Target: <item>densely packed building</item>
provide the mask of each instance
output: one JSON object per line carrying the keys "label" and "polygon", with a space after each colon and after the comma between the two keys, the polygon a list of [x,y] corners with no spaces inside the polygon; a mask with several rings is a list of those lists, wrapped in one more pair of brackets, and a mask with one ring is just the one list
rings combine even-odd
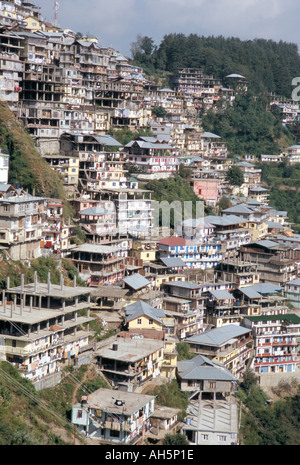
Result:
{"label": "densely packed building", "polygon": [[[192,393],[187,424],[182,429],[192,444],[237,441],[237,417],[230,394],[247,369],[252,367],[263,385],[264,375],[297,374],[299,320],[289,307],[299,308],[299,238],[289,224],[287,212],[279,211],[269,205],[269,191],[261,184],[261,173],[250,156],[236,163],[228,156],[226,142],[217,134],[203,131],[199,122],[199,111],[210,108],[222,98],[232,103],[236,92],[195,68],[181,68],[174,76],[172,89],[146,80],[142,69],[113,48],[102,46],[96,38],[82,37],[44,21],[39,7],[21,0],[8,0],[0,2],[0,97],[21,121],[34,140],[41,155],[61,177],[67,197],[75,212],[74,218],[64,219],[62,200],[38,197],[8,183],[9,154],[0,149],[0,247],[10,259],[27,261],[49,255],[71,259],[85,287],[59,285],[34,283],[17,287],[6,286],[0,304],[0,335],[5,351],[4,358],[20,368],[26,377],[37,383],[59,373],[63,364],[93,361],[115,389],[127,390],[128,404],[140,385],[159,376],[169,380],[178,377],[184,389]],[[116,413],[119,406],[111,404],[105,416],[98,414],[96,404],[87,399],[73,408],[73,422],[88,435],[117,443],[133,441],[150,423],[148,400],[154,405],[151,398],[141,400],[140,412],[132,406],[123,425],[123,416]],[[164,229],[158,220],[178,207],[178,203],[159,212],[154,192],[146,188],[147,181],[171,177],[183,168],[188,171],[187,182],[202,206],[209,207],[209,214],[181,219],[174,227]],[[221,407],[228,416],[226,429],[216,413],[215,420],[223,432],[213,435],[201,425],[202,417],[197,410],[206,396],[214,402],[224,394]],[[90,342],[94,334],[89,328],[92,304],[105,325],[112,325],[119,335],[98,347]],[[193,361],[177,364],[176,343],[186,342],[197,355]],[[239,186],[230,186],[226,174],[234,164],[241,170],[244,182]],[[135,136],[123,146],[117,139],[117,129],[130,129]],[[283,154],[291,164],[297,161],[299,147],[291,146]],[[74,233],[79,227],[85,238],[80,244],[74,240]],[[228,199],[228,205],[220,209],[220,200]],[[272,162],[272,156],[265,155],[263,161]],[[163,413],[156,411],[156,421]],[[167,413],[176,418],[176,411]]]}

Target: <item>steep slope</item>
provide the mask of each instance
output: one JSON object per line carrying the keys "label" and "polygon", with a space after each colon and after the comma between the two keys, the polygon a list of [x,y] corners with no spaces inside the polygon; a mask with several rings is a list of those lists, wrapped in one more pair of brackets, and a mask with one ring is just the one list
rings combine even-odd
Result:
{"label": "steep slope", "polygon": [[71,210],[65,194],[62,181],[60,177],[41,156],[34,144],[33,140],[20,121],[9,108],[5,102],[0,102],[0,145],[9,151],[10,156],[9,169],[9,182],[14,185],[18,185],[24,188],[30,193],[35,193],[35,195],[61,199],[64,203],[66,216],[71,216]]}

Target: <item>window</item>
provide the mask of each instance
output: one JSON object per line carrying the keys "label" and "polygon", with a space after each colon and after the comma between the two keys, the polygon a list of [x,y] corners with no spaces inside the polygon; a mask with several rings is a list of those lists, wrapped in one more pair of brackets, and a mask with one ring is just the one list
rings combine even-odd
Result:
{"label": "window", "polygon": [[207,441],[208,441],[208,435],[207,434],[203,434],[202,436],[202,440]]}
{"label": "window", "polygon": [[82,410],[78,410],[77,413],[77,418],[82,418]]}
{"label": "window", "polygon": [[222,435],[218,435],[218,441],[221,442],[226,442],[226,436]]}
{"label": "window", "polygon": [[142,324],[142,320],[140,318],[137,320],[137,324],[140,324],[138,325]]}
{"label": "window", "polygon": [[153,324],[153,319],[149,319],[149,325]]}

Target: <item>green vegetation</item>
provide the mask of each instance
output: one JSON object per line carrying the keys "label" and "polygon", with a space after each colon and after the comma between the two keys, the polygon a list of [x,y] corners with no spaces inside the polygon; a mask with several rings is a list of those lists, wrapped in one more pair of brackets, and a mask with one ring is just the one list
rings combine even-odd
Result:
{"label": "green vegetation", "polygon": [[[61,383],[55,387],[37,391],[29,380],[24,379],[13,366],[6,362],[0,362],[0,445],[71,445],[74,440],[74,428],[70,421],[71,406],[80,400],[81,396],[89,394],[102,387],[109,388],[107,384],[91,367],[84,365],[75,371],[73,367],[68,367],[63,370]],[[84,438],[76,433],[77,440],[84,444]]]}
{"label": "green vegetation", "polygon": [[209,110],[202,120],[203,128],[207,131],[214,132],[223,138],[226,142],[228,150],[230,156],[245,154],[253,154],[258,156],[264,153],[280,153],[282,149],[294,143],[293,135],[287,129],[283,128],[281,121],[277,114],[267,111],[267,100],[261,96],[256,97],[250,90],[246,95],[237,95],[232,107],[227,105],[223,106],[220,100],[217,105],[217,111]]}
{"label": "green vegetation", "polygon": [[289,222],[294,223],[293,227],[299,230],[300,220],[300,165],[290,166],[286,159],[281,163],[272,164],[260,163],[255,166],[262,170],[262,181],[270,190],[269,203],[279,210],[288,212]]}
{"label": "green vegetation", "polygon": [[179,421],[183,421],[183,420],[186,415],[186,410],[188,406],[188,395],[180,390],[179,384],[176,380],[172,380],[172,382],[168,384],[165,384],[157,386],[151,391],[149,391],[149,395],[156,395],[156,404],[169,407],[182,409],[179,415],[178,414]]}
{"label": "green vegetation", "polygon": [[245,376],[243,381],[240,385],[237,394],[242,406],[242,412],[240,434],[240,440],[243,445],[300,445],[300,387],[296,381],[291,380],[291,383],[285,383],[276,391],[280,396],[278,401],[270,403],[265,393],[257,384],[257,380],[253,372],[248,372]]}
{"label": "green vegetation", "polygon": [[240,167],[235,165],[233,165],[227,171],[225,180],[229,182],[230,185],[235,186],[241,186],[244,182],[244,176],[242,171]]}
{"label": "green vegetation", "polygon": [[163,118],[165,117],[167,113],[165,109],[163,107],[159,106],[154,106],[152,109],[152,114],[156,116],[156,117]]}
{"label": "green vegetation", "polygon": [[[153,180],[149,181],[145,186],[146,189],[153,191],[152,199],[158,202],[166,201],[170,204],[177,201],[183,205],[184,202],[192,202],[192,209],[191,214],[195,217],[196,208],[196,204],[199,199],[198,198],[189,184],[187,180],[179,175],[176,175],[165,179]],[[170,225],[172,229],[174,226],[174,209],[171,209],[170,214]]]}
{"label": "green vegetation", "polygon": [[35,146],[32,138],[27,132],[22,124],[10,110],[5,102],[0,102],[0,141],[1,147],[8,150],[10,155],[9,166],[9,183],[23,188],[29,192],[35,195],[61,199],[64,203],[64,213],[65,217],[73,217],[73,211],[67,200],[60,175],[52,169],[48,163],[43,159]]}
{"label": "green vegetation", "polygon": [[26,380],[20,375],[16,369],[6,362],[0,362],[0,378],[1,382],[0,395],[0,445],[45,445],[68,444],[54,432],[58,429],[62,429],[68,437],[70,433],[69,426],[65,417],[54,410],[50,404],[44,403],[40,395],[34,388],[30,381]]}
{"label": "green vegetation", "polygon": [[162,443],[164,445],[172,445],[170,446],[178,445],[182,446],[183,445],[189,445],[189,442],[187,438],[184,434],[177,433],[175,434],[169,434],[165,435],[165,436]]}
{"label": "green vegetation", "polygon": [[43,282],[46,283],[48,278],[48,272],[50,272],[50,279],[53,284],[59,284],[61,275],[62,273],[66,285],[73,285],[75,275],[77,280],[77,285],[85,286],[85,284],[78,275],[78,272],[73,263],[70,259],[62,259],[61,264],[52,257],[40,257],[31,261],[30,266],[26,263],[19,261],[7,260],[5,253],[0,254],[0,289],[6,289],[7,277],[8,275],[10,278],[10,283],[11,287],[18,286],[21,284],[21,276],[23,273],[25,283],[32,283],[34,278],[34,271],[36,271],[39,282]]}
{"label": "green vegetation", "polygon": [[153,137],[153,135],[150,129],[148,128],[141,128],[137,131],[133,131],[130,129],[126,127],[127,128],[117,129],[112,128],[108,131],[108,135],[109,134],[115,138],[118,142],[124,146],[132,140],[136,139],[139,136],[144,136]]}
{"label": "green vegetation", "polygon": [[291,99],[292,88],[291,84],[293,78],[300,75],[300,58],[297,45],[281,41],[277,43],[271,40],[259,39],[245,41],[232,37],[228,38],[211,36],[207,37],[191,34],[187,36],[181,33],[171,33],[164,36],[159,46],[155,45],[152,38],[139,36],[132,49],[133,58],[138,65],[143,67],[148,74],[159,74],[163,71],[172,73],[181,67],[201,68],[204,74],[211,75],[217,79],[223,80],[228,74],[238,73],[246,77],[248,84],[256,94],[268,91]]}
{"label": "green vegetation", "polygon": [[184,360],[186,360],[194,358],[196,355],[196,354],[190,351],[190,347],[188,343],[186,342],[181,342],[176,344],[176,348],[178,353],[178,359],[179,361]]}

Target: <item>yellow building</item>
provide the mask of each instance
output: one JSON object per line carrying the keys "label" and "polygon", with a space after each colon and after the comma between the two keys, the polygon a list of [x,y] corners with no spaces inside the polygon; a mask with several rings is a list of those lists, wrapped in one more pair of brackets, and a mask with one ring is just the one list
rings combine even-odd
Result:
{"label": "yellow building", "polygon": [[268,231],[268,227],[267,223],[263,222],[258,222],[258,223],[250,221],[246,224],[246,228],[249,229],[253,243],[255,241],[257,241],[262,239],[267,235]]}
{"label": "yellow building", "polygon": [[154,315],[148,315],[146,314],[140,315],[136,314],[138,315],[131,315],[131,316],[127,318],[128,328],[129,330],[140,329],[149,329],[161,331],[162,329],[162,320],[157,317]]}
{"label": "yellow building", "polygon": [[140,259],[146,262],[154,261],[156,258],[156,254],[157,248],[156,241],[149,241],[137,240],[132,242],[132,248],[129,255],[137,259]]}
{"label": "yellow building", "polygon": [[142,301],[136,301],[130,305],[126,306],[124,310],[125,310],[126,322],[129,331],[132,330],[150,330],[163,331],[163,319],[165,316],[163,309],[155,308]]}
{"label": "yellow building", "polygon": [[160,371],[161,376],[170,379],[176,379],[176,375],[177,365],[178,354],[176,346],[176,341],[172,339],[167,339],[166,341],[165,339],[164,356],[164,360],[161,366]]}
{"label": "yellow building", "polygon": [[59,32],[60,28],[50,23],[43,21],[42,21],[37,18],[33,16],[29,16],[23,19],[23,23],[25,24],[27,29],[28,29],[32,32],[40,31],[53,32]]}

